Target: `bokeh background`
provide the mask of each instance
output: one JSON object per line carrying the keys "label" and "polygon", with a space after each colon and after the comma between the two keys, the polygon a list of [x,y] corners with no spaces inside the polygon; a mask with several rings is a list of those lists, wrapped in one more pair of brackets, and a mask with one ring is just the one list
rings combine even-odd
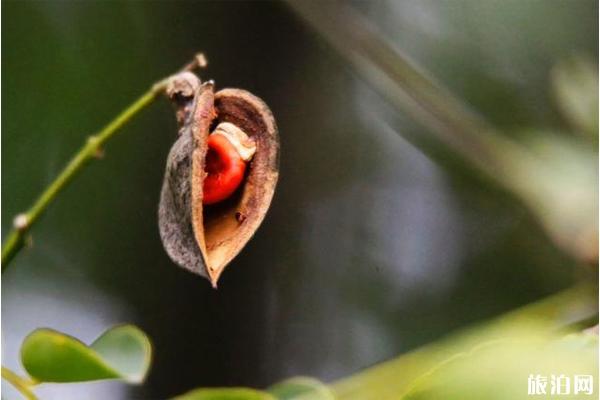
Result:
{"label": "bokeh background", "polygon": [[[204,51],[210,62],[202,77],[215,80],[217,87],[240,87],[251,91],[271,105],[281,134],[281,178],[271,210],[254,239],[226,270],[216,291],[204,280],[176,267],[163,251],[157,228],[157,206],[166,156],[176,134],[174,115],[166,100],[160,99],[109,142],[102,160],[92,163],[59,197],[33,231],[32,246],[21,253],[2,277],[2,363],[20,372],[18,349],[27,332],[44,325],[90,341],[114,323],[135,322],[151,336],[155,351],[151,372],[144,386],[132,388],[116,382],[44,386],[37,391],[44,399],[162,399],[198,386],[263,386],[292,375],[310,375],[329,382],[432,341],[469,324],[485,320],[589,278],[581,260],[557,247],[534,213],[515,196],[435,140],[409,115],[388,102],[288,4],[277,2],[7,2],[2,2],[2,237],[6,236],[14,215],[28,207],[90,133],[98,129],[155,81],[180,68],[196,51]],[[598,68],[598,5],[596,1],[514,0],[388,1],[343,3],[375,25],[387,40],[506,136],[514,139],[532,130],[551,131],[570,139],[570,126],[553,100],[550,73],[561,60],[578,57]],[[591,168],[597,193],[597,152]]]}

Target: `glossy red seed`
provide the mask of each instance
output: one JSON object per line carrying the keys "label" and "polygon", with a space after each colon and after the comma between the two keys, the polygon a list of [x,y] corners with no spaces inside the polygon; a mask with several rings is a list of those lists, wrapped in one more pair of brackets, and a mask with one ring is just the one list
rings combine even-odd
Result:
{"label": "glossy red seed", "polygon": [[203,184],[203,204],[209,205],[217,203],[226,199],[233,194],[243,181],[246,166],[246,162],[242,159],[235,148],[226,137],[217,133],[216,135],[210,135],[208,139],[208,150],[206,160],[205,170],[207,174]]}

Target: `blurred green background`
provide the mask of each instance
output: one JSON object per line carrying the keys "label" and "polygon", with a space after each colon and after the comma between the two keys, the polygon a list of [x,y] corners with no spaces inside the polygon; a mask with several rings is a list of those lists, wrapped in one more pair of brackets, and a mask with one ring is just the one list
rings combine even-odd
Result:
{"label": "blurred green background", "polygon": [[[6,272],[2,281],[3,364],[18,370],[18,348],[25,335],[36,327],[49,326],[88,341],[115,322],[136,322],[152,339],[156,350],[150,376],[142,387],[131,388],[109,382],[66,386],[52,385],[37,390],[43,399],[163,398],[200,386],[228,385],[262,387],[291,375],[308,375],[331,381],[434,340],[473,322],[487,319],[591,277],[580,262],[557,247],[528,207],[435,141],[410,116],[394,108],[370,86],[284,2],[2,2],[2,237],[6,236],[14,215],[25,209],[58,172],[83,141],[154,82],[178,69],[198,50],[206,53],[210,65],[201,77],[215,80],[217,87],[243,87],[264,99],[274,112],[281,134],[281,177],[272,208],[253,240],[225,271],[217,292],[204,280],[174,266],[162,249],[156,221],[158,200],[166,156],[177,132],[173,112],[164,98],[145,111],[109,143],[103,160],[91,164],[59,197],[33,231],[33,246],[22,252]],[[598,66],[598,5],[596,1],[514,0],[389,1],[349,2],[394,44],[478,113],[513,139],[532,129],[557,132],[569,139],[570,127],[553,100],[550,85],[551,70],[561,61],[577,55]],[[420,138],[418,148],[403,137]]]}

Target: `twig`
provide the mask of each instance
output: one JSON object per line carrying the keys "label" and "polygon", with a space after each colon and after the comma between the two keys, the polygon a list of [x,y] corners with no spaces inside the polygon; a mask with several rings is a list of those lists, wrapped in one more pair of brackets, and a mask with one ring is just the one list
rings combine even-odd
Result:
{"label": "twig", "polygon": [[2,378],[12,384],[26,399],[31,400],[37,400],[37,398],[33,392],[31,391],[31,387],[36,384],[36,382],[22,377],[18,375],[6,367],[2,366],[1,369],[1,374]]}
{"label": "twig", "polygon": [[12,231],[8,236],[2,249],[2,273],[6,268],[8,264],[22,247],[27,233],[45,210],[58,194],[82,168],[87,162],[96,157],[104,143],[113,136],[116,131],[127,123],[140,111],[152,102],[165,87],[166,83],[162,81],[154,86],[126,109],[96,135],[90,136],[84,144],[58,176],[46,189],[40,196],[29,210],[15,217]]}
{"label": "twig", "polygon": [[[3,273],[9,263],[24,245],[27,233],[58,194],[88,162],[100,154],[102,147],[116,132],[133,118],[139,112],[154,101],[159,94],[166,88],[169,78],[166,78],[153,85],[150,89],[124,110],[112,121],[96,134],[89,137],[86,142],[74,156],[54,181],[44,191],[29,210],[16,216],[13,225],[13,229],[9,234],[2,247],[1,262],[1,269]],[[206,65],[206,60],[200,52],[194,57],[193,61],[186,65],[182,70],[192,70]]]}
{"label": "twig", "polygon": [[447,91],[405,54],[391,44],[376,27],[351,6],[339,1],[287,0],[292,9],[322,36],[344,59],[350,66],[378,92],[400,110],[405,110],[432,133],[443,143],[495,179],[504,180],[504,161],[498,157],[497,145],[507,146],[506,141],[494,131],[493,127],[463,104],[460,100]]}
{"label": "twig", "polygon": [[[540,221],[557,245],[587,264],[596,264],[598,259],[597,241],[596,206],[592,200],[594,195],[585,188],[598,182],[586,177],[586,170],[594,167],[582,157],[579,163],[566,166],[540,153],[539,149],[524,145],[509,138],[483,118],[475,113],[457,97],[443,87],[399,49],[389,42],[378,28],[352,6],[344,2],[333,0],[286,0],[291,8],[323,37],[342,57],[347,64],[399,111],[404,111],[427,129],[421,130],[421,134],[434,136],[438,142],[521,200]],[[553,151],[560,150],[557,144],[552,145]]]}

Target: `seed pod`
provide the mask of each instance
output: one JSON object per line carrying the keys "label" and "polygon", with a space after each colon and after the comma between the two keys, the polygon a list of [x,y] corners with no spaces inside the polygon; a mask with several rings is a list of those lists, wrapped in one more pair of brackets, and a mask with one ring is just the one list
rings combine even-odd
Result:
{"label": "seed pod", "polygon": [[[175,105],[179,131],[179,136],[169,152],[159,206],[159,230],[164,247],[171,259],[185,269],[208,278],[214,287],[227,264],[242,250],[262,222],[271,203],[278,176],[278,160],[279,142],[276,124],[271,112],[264,102],[247,91],[236,89],[224,89],[214,94],[214,84],[210,81],[202,84],[199,78],[189,72],[184,72],[172,77],[166,91],[168,96]],[[213,205],[203,205],[203,188],[209,131],[224,122],[231,123],[245,133],[257,149],[245,169],[246,175],[239,188],[228,198]]]}

